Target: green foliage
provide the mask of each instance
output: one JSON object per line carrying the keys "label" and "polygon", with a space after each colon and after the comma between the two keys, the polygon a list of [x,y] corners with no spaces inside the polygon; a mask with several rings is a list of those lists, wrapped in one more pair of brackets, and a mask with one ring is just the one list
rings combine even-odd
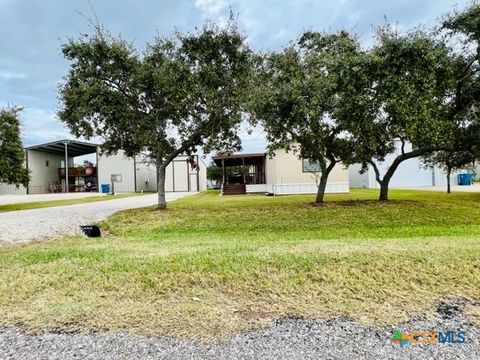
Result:
{"label": "green foliage", "polygon": [[[351,104],[347,109],[352,110],[354,114],[343,113],[343,120],[350,124],[349,128],[356,141],[358,155],[364,165],[372,161],[383,161],[387,155],[394,151],[396,142],[410,142],[414,149],[430,149],[440,145],[448,138],[449,122],[442,114],[443,106],[449,99],[453,81],[451,75],[452,64],[448,49],[442,42],[436,40],[433,36],[420,31],[414,31],[404,34],[400,34],[389,27],[384,27],[378,34],[377,42],[371,51],[366,56],[361,70],[365,72],[364,81],[351,92],[351,96],[342,97]],[[353,110],[355,103],[363,105],[357,110]]]}
{"label": "green foliage", "polygon": [[451,171],[460,170],[464,168],[475,161],[475,156],[471,152],[463,151],[449,152],[451,151],[440,151],[431,155],[424,160],[424,163],[428,166],[438,166],[442,168],[448,175]]}
{"label": "green foliage", "polygon": [[442,25],[442,29],[446,34],[448,39],[456,45],[452,51],[455,59],[455,73],[456,83],[454,91],[452,94],[454,100],[450,106],[448,115],[455,119],[461,132],[456,138],[455,150],[467,151],[477,154],[480,148],[480,128],[478,99],[480,99],[480,7],[479,2],[471,3],[473,4],[462,11],[455,11],[444,18]]}
{"label": "green foliage", "polygon": [[474,2],[469,6],[461,11],[455,11],[451,14],[446,17],[443,22],[443,28],[453,33],[460,33],[465,35],[467,42],[473,41],[478,43],[480,39],[480,5],[478,2]]}
{"label": "green foliage", "polygon": [[15,107],[0,109],[0,182],[11,184],[22,185],[27,186],[29,179],[28,171],[24,166],[25,155],[20,137],[20,125],[19,114],[22,110],[21,108]]}
{"label": "green foliage", "polygon": [[347,33],[325,34],[306,32],[301,36],[296,44],[286,48],[280,53],[273,53],[257,60],[257,79],[259,80],[251,94],[250,108],[256,121],[260,121],[266,131],[270,152],[283,148],[297,153],[299,157],[320,163],[321,175],[318,203],[323,200],[323,192],[329,173],[335,164],[340,161],[347,163],[351,162],[352,152],[351,143],[341,134],[345,129],[338,123],[335,117],[339,103],[339,88],[344,85],[341,80],[341,73],[355,63],[359,50],[359,46],[356,40]]}
{"label": "green foliage", "polygon": [[213,161],[208,165],[207,170],[207,179],[213,182],[217,182],[221,180],[223,175],[222,174],[222,169],[220,169]]}
{"label": "green foliage", "polygon": [[[370,50],[364,53],[361,61],[344,73],[343,80],[349,84],[340,98],[345,104],[338,108],[342,111],[336,116],[347,129],[355,144],[355,154],[365,171],[370,164],[376,173],[376,178],[381,187],[380,200],[388,200],[388,183],[401,162],[448,147],[450,137],[458,125],[449,112],[455,100],[452,94],[456,85],[455,70],[457,65],[446,43],[432,34],[417,30],[400,33],[387,25],[378,31],[375,44]],[[386,156],[394,153],[398,147],[400,151],[383,175],[380,171],[379,163],[385,161]],[[408,142],[412,145],[412,150],[406,150]]]}
{"label": "green foliage", "polygon": [[65,58],[72,63],[64,83],[60,88],[60,97],[63,105],[58,115],[76,136],[90,137],[96,135],[105,139],[102,150],[109,153],[122,149],[129,155],[145,151],[157,165],[159,176],[158,188],[160,194],[164,194],[164,174],[166,166],[179,154],[190,154],[201,146],[205,153],[215,150],[238,150],[241,145],[237,132],[241,120],[243,92],[250,73],[250,51],[245,43],[245,39],[232,20],[223,29],[209,23],[197,32],[184,34],[178,32],[169,38],[158,38],[140,55],[131,45],[119,38],[114,38],[99,27],[93,35],[70,40],[61,47]]}
{"label": "green foliage", "polygon": [[[422,158],[424,165],[428,167],[433,166],[439,167],[446,173],[447,179],[447,192],[450,193],[450,176],[453,171],[464,170],[469,164],[473,165],[476,160],[480,158],[480,150],[476,144],[478,144],[478,126],[474,124],[470,125],[465,128],[460,125],[452,133],[448,141],[448,145],[445,150],[437,151],[427,155]],[[460,117],[457,113],[457,118],[461,118]]]}
{"label": "green foliage", "polygon": [[[218,182],[222,181],[223,177],[222,168],[219,167],[212,161],[207,168],[207,179],[213,182]],[[225,173],[227,178],[230,176],[235,174],[239,172],[239,169],[234,167],[226,167],[225,169]]]}

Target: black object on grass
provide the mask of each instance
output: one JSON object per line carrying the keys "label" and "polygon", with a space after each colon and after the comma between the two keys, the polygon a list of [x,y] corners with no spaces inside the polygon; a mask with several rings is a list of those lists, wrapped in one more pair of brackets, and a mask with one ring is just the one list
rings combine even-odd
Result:
{"label": "black object on grass", "polygon": [[80,225],[81,230],[82,230],[87,237],[101,237],[101,232],[99,227],[95,225]]}

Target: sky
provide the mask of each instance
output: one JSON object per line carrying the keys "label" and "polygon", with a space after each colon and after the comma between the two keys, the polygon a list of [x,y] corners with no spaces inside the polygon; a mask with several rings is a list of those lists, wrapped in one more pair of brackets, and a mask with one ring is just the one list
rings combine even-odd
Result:
{"label": "sky", "polygon": [[[17,105],[25,108],[21,116],[23,141],[26,146],[72,137],[56,115],[59,105],[57,89],[68,69],[68,62],[64,60],[60,52],[60,46],[68,38],[91,32],[88,19],[92,17],[93,9],[99,21],[114,34],[118,34],[141,49],[158,35],[168,35],[174,30],[188,31],[202,25],[205,20],[212,20],[220,24],[225,22],[231,9],[238,17],[239,26],[246,34],[249,45],[256,50],[279,50],[305,30],[332,31],[343,29],[357,33],[364,45],[371,42],[374,27],[382,25],[386,18],[403,30],[421,24],[430,27],[435,25],[439,17],[455,8],[464,8],[469,1],[433,0],[286,0],[282,1],[268,0],[177,0],[173,1],[153,0],[0,0],[0,106]],[[258,130],[249,135],[243,130],[242,135],[244,152],[264,151],[265,143],[262,131]]]}

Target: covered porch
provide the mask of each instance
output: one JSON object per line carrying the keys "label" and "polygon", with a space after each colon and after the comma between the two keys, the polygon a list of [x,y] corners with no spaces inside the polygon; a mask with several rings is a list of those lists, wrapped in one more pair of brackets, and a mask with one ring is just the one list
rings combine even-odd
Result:
{"label": "covered porch", "polygon": [[266,153],[247,153],[243,154],[221,155],[212,157],[212,159],[218,167],[222,168],[222,193],[225,195],[246,194],[246,186],[251,185],[266,184],[265,170],[266,158]]}

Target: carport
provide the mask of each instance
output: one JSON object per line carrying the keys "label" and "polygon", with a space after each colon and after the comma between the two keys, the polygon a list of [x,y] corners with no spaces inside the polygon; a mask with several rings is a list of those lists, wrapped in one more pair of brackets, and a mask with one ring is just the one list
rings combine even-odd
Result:
{"label": "carport", "polygon": [[[97,169],[98,159],[97,144],[90,143],[74,140],[69,140],[66,139],[28,147],[25,148],[26,164],[27,169],[30,171],[31,178],[26,194],[41,193],[73,192],[84,191],[98,191],[98,178]],[[83,166],[74,166],[73,159],[77,157],[90,154],[96,154],[96,163],[87,163]]]}

